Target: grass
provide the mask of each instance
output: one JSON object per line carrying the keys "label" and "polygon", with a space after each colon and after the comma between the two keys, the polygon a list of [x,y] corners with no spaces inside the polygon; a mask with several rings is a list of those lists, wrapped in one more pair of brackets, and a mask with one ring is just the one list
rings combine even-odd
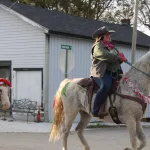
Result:
{"label": "grass", "polygon": [[113,126],[111,126],[102,124],[98,122],[97,123],[91,124],[86,127],[87,128],[109,128]]}

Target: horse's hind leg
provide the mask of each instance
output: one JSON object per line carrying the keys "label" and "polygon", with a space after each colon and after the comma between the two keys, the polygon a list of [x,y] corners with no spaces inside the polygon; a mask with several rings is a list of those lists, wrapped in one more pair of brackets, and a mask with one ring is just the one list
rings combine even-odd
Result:
{"label": "horse's hind leg", "polygon": [[83,144],[84,150],[90,150],[90,148],[88,144],[83,135],[84,128],[86,127],[89,122],[91,118],[91,116],[85,112],[83,111],[78,112],[80,113],[80,122],[78,124],[76,128],[77,134],[82,144]]}
{"label": "horse's hind leg", "polygon": [[137,150],[142,150],[146,145],[146,138],[144,134],[142,126],[140,121],[138,121],[136,125],[136,130],[138,139],[141,141],[140,145]]}
{"label": "horse's hind leg", "polygon": [[[63,131],[63,149],[61,150],[67,150],[67,140],[71,127],[76,116],[78,112],[78,110],[68,109],[68,110],[64,112],[65,117],[64,115],[65,119]],[[71,111],[68,111],[69,110]]]}
{"label": "horse's hind leg", "polygon": [[130,118],[130,120],[128,117],[128,122],[126,123],[128,131],[129,131],[130,137],[132,148],[127,148],[124,150],[137,150],[137,141],[136,128],[136,122],[134,118]]}

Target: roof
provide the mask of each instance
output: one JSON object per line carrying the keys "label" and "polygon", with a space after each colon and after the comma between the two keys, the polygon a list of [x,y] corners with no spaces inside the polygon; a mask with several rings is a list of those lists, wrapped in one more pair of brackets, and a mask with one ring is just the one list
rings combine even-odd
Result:
{"label": "roof", "polygon": [[[87,38],[91,38],[92,33],[97,29],[102,26],[108,26],[108,28],[116,31],[117,32],[112,35],[112,40],[113,40],[117,42],[131,44],[132,42],[132,34],[133,28],[129,25],[122,25],[118,24],[108,23],[102,21],[98,21],[90,19],[87,19],[75,16],[56,11],[52,11],[50,10],[24,4],[17,3],[11,7],[11,9],[20,14],[26,17],[49,30],[49,32],[60,34],[64,34],[74,36],[82,37]],[[150,36],[147,35],[139,31],[137,33],[137,45],[142,46],[150,47]],[[9,0],[0,0],[0,4],[2,4],[8,7],[9,7],[14,3]]]}

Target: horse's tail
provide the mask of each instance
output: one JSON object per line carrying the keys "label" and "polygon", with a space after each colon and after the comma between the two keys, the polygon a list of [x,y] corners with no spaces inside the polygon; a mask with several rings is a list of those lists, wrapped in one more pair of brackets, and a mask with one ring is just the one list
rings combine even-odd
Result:
{"label": "horse's tail", "polygon": [[54,118],[52,126],[50,135],[49,140],[50,142],[54,142],[58,140],[59,140],[60,136],[60,128],[64,121],[64,117],[63,106],[62,99],[61,95],[64,88],[67,83],[69,83],[70,80],[68,79],[66,79],[62,81],[59,87],[59,89],[58,89],[54,98]]}

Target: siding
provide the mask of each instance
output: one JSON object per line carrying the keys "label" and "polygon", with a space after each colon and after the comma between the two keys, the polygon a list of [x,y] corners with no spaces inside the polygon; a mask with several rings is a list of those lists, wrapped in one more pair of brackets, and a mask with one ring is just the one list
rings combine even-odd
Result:
{"label": "siding", "polygon": [[7,60],[12,61],[12,67],[15,68],[35,68],[44,67],[45,53],[45,36],[43,32],[38,28],[31,25],[25,22],[17,17],[6,11],[1,8],[0,9],[0,56],[0,60]]}
{"label": "siding", "polygon": [[[131,49],[132,51],[131,46],[120,45],[116,45],[116,46],[120,52],[123,52],[126,57],[127,58],[130,63],[131,61]],[[149,51],[148,49],[144,48],[137,47],[136,56],[136,61],[145,54]],[[123,71],[126,72],[130,69],[130,66],[124,63],[123,62],[122,67]]]}
{"label": "siding", "polygon": [[[51,112],[51,110],[53,101],[53,97],[55,93],[58,88],[60,83],[64,78],[64,73],[62,73],[59,67],[59,56],[63,50],[61,48],[61,44],[69,45],[72,46],[72,52],[75,56],[75,65],[71,73],[68,74],[68,78],[70,78],[89,77],[90,73],[89,70],[91,63],[90,54],[92,42],[93,41],[81,39],[68,37],[66,36],[51,35],[50,38],[49,49],[50,47],[50,81],[49,86],[50,84],[49,93],[49,98],[50,103],[49,108]],[[52,117],[53,116],[50,116],[50,120]]]}
{"label": "siding", "polygon": [[[89,77],[90,74],[91,58],[90,59],[92,42],[91,40],[87,40],[76,38],[71,38],[66,36],[52,35],[50,37],[49,49],[50,47],[50,77],[49,86],[50,84],[49,93],[49,107],[50,113],[52,109],[53,98],[58,88],[60,83],[64,78],[64,73],[62,73],[59,67],[59,56],[63,50],[61,48],[61,44],[69,45],[72,46],[72,52],[74,53],[75,57],[75,65],[73,70],[69,73],[68,78],[80,78]],[[131,47],[122,45],[115,45],[119,48],[118,49],[122,51],[128,59],[130,62],[131,60]],[[149,50],[145,49],[142,49],[138,48],[137,53],[137,59],[143,55]],[[124,72],[128,70],[131,67],[124,64],[122,65]],[[78,121],[79,118],[77,117],[76,121]],[[51,114],[50,119],[52,118],[52,114]]]}
{"label": "siding", "polygon": [[[44,68],[45,60],[45,36],[42,30],[29,24],[12,14],[0,8],[0,61],[10,61],[12,62],[12,66],[11,70],[12,74],[12,85],[15,86],[15,72],[13,72],[13,68]],[[12,101],[14,98],[14,93],[15,88],[13,88],[12,91],[11,96],[12,94]]]}

